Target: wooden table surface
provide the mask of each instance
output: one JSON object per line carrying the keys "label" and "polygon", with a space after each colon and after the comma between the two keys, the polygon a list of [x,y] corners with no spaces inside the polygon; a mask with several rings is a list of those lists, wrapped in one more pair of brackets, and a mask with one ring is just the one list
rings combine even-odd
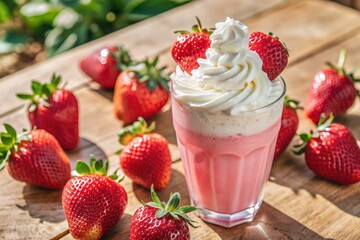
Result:
{"label": "wooden table surface", "polygon": [[[175,39],[174,30],[187,28],[193,24],[195,15],[202,19],[204,26],[211,26],[229,16],[244,22],[249,26],[250,31],[273,31],[285,41],[290,50],[289,64],[283,75],[288,86],[287,95],[305,102],[312,78],[327,59],[336,63],[339,50],[345,47],[348,51],[347,65],[349,69],[360,66],[360,15],[358,11],[327,1],[268,0],[264,1],[228,0],[198,0],[114,33],[61,55],[8,76],[0,80],[0,123],[11,123],[17,130],[30,127],[25,112],[24,103],[15,97],[15,93],[28,91],[32,79],[47,81],[54,72],[60,73],[78,98],[80,106],[80,129],[81,139],[79,147],[74,151],[68,153],[73,165],[77,159],[87,159],[90,153],[109,158],[111,169],[118,168],[118,158],[114,153],[118,148],[117,133],[123,124],[112,115],[112,92],[99,89],[98,85],[92,82],[78,69],[78,63],[81,58],[98,48],[110,44],[120,44],[127,48],[136,59],[141,59],[147,56],[161,55],[160,62],[169,66],[173,72],[175,65],[170,55],[170,46]],[[191,215],[201,227],[191,230],[191,239],[360,239],[360,183],[348,186],[340,186],[317,177],[306,167],[303,156],[296,157],[288,150],[274,162],[270,179],[265,188],[265,200],[253,222],[228,229],[203,222],[193,214]],[[61,204],[61,192],[45,190],[12,180],[5,170],[0,175],[0,239],[48,239],[62,232],[68,228]],[[169,186],[158,194],[166,200],[170,192],[178,191],[182,194],[184,204],[189,204],[189,198],[171,119],[169,104],[153,119],[157,122],[157,131],[164,135],[170,142],[173,162],[173,173]],[[150,197],[148,191],[132,183],[127,177],[123,183],[128,194],[129,202],[124,215],[116,226],[104,236],[104,239],[128,239],[132,214],[140,204],[141,199],[148,201]],[[336,121],[349,127],[358,140],[360,137],[360,105],[358,99],[347,114],[336,118]],[[309,131],[315,126],[299,111],[300,121],[298,132]],[[69,234],[63,239],[72,239]]]}

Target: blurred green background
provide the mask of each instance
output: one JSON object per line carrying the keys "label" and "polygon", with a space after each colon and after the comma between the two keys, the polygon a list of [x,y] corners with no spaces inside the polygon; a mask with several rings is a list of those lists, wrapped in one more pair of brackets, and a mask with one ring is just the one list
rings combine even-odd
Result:
{"label": "blurred green background", "polygon": [[100,37],[117,30],[191,1],[192,0],[35,0],[31,1],[27,0],[0,0],[0,55],[12,52],[16,50],[19,51],[29,42],[37,41],[43,44],[47,57],[53,56],[82,44]]}

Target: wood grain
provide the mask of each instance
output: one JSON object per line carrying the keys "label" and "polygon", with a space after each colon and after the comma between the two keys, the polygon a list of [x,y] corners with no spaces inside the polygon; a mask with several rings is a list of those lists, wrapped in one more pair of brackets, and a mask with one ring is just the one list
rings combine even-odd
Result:
{"label": "wood grain", "polygon": [[[169,53],[169,49],[174,37],[171,31],[191,25],[193,21],[192,16],[196,14],[204,20],[204,25],[211,25],[224,19],[226,15],[245,20],[252,31],[258,30],[267,31],[276,29],[276,33],[286,42],[291,50],[290,64],[283,75],[287,83],[287,94],[304,102],[314,74],[322,68],[325,60],[336,62],[339,50],[344,47],[349,51],[347,62],[349,69],[360,65],[360,14],[354,10],[326,1],[234,1],[199,0],[131,27],[110,35],[43,63],[24,70],[0,80],[0,94],[4,100],[0,102],[0,123],[9,122],[19,129],[29,126],[23,103],[13,99],[14,93],[28,90],[31,78],[47,79],[54,71],[61,72],[66,79],[71,79],[68,86],[73,89],[80,102],[80,117],[81,143],[75,151],[68,153],[72,164],[79,159],[85,160],[92,153],[109,159],[111,171],[118,167],[118,157],[113,153],[118,149],[117,134],[123,124],[112,115],[112,92],[99,89],[95,83],[90,83],[77,67],[78,60],[90,51],[110,43],[119,42],[130,48],[136,58],[161,54],[161,64],[168,64],[173,71],[175,65]],[[296,157],[288,150],[275,161],[271,174],[271,180],[265,186],[265,201],[254,221],[229,229],[204,223],[192,213],[191,216],[198,221],[199,228],[190,230],[193,239],[360,239],[360,183],[345,187],[331,183],[315,176],[306,166],[303,157]],[[67,223],[61,207],[61,191],[48,191],[12,180],[5,171],[1,171],[0,176],[0,220],[0,239],[49,239],[67,229]],[[184,204],[190,204],[175,136],[172,126],[171,111],[168,104],[160,113],[148,121],[157,121],[157,130],[169,140],[173,163],[173,173],[169,187],[159,193],[161,198],[167,199],[171,191],[180,191]],[[123,184],[128,194],[129,202],[124,215],[115,228],[105,235],[103,239],[128,239],[132,214],[140,204],[140,200],[150,201],[150,196],[148,191],[134,184],[127,177]],[[357,138],[360,139],[360,104],[358,100],[348,113],[335,119],[349,127]],[[299,132],[307,131],[314,126],[300,111],[300,121]],[[148,44],[143,38],[137,37],[139,32],[153,32],[155,25],[157,33],[147,36]],[[69,234],[63,239],[72,239]]]}

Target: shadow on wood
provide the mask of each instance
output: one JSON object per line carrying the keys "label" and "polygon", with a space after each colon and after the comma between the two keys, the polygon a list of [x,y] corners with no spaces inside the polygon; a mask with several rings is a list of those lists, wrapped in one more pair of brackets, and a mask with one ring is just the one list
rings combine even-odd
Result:
{"label": "shadow on wood", "polygon": [[130,227],[131,223],[132,215],[124,213],[119,222],[110,230],[106,233],[104,235],[102,238],[103,239],[129,239],[130,235]]}
{"label": "shadow on wood", "polygon": [[97,83],[90,83],[90,90],[97,93],[107,99],[111,102],[113,101],[114,90],[108,89],[104,89],[100,87]]}
{"label": "shadow on wood", "polygon": [[168,141],[169,143],[177,145],[175,131],[172,124],[172,118],[170,106],[170,101],[163,107],[162,111],[157,114],[153,117],[148,119],[148,123],[150,123],[155,120],[156,124],[155,132],[162,134]]}
{"label": "shadow on wood", "polygon": [[[168,186],[163,190],[159,191],[156,191],[157,194],[162,201],[167,202],[171,193],[174,191],[170,191],[176,189],[176,191],[180,193],[181,197],[181,201],[180,205],[189,205],[190,203],[189,195],[186,186],[185,177],[183,174],[176,170],[172,169],[172,172],[171,179]],[[133,183],[133,190],[137,199],[140,201],[143,200],[144,202],[148,202],[152,201],[150,193],[150,190],[147,189],[137,184]]]}
{"label": "shadow on wood", "polygon": [[76,161],[79,160],[86,161],[84,162],[89,163],[89,157],[91,154],[95,155],[97,159],[107,159],[106,153],[99,147],[96,144],[89,140],[81,137],[80,142],[86,143],[86,147],[84,147],[78,148],[71,152],[67,152],[70,160],[71,166],[72,171],[75,167]]}
{"label": "shadow on wood", "polygon": [[29,185],[25,185],[23,188],[23,198],[25,199],[26,205],[24,206],[16,205],[21,209],[29,212],[29,214],[32,218],[36,218],[40,219],[40,222],[46,222],[59,223],[65,221],[65,215],[63,211],[61,197],[63,192],[59,191],[52,191]]}
{"label": "shadow on wood", "polygon": [[[302,239],[305,235],[307,239],[325,239],[314,232],[290,217],[284,214],[278,210],[274,208],[265,202],[264,201],[254,220],[251,222],[239,225],[230,229],[225,228],[211,224],[207,224],[213,230],[223,239],[231,240],[240,239],[258,240],[273,239]],[[237,232],[236,237],[234,232]]]}
{"label": "shadow on wood", "polygon": [[360,116],[358,115],[351,114],[348,114],[344,115],[340,115],[335,117],[334,122],[339,123],[347,127],[352,133],[357,140],[360,140]]}
{"label": "shadow on wood", "polygon": [[274,162],[271,173],[272,178],[275,183],[292,189],[297,195],[300,190],[305,190],[315,198],[317,194],[320,195],[332,203],[340,209],[354,216],[360,217],[360,183],[344,186],[326,180],[315,175],[307,166],[304,159],[304,156],[295,156],[287,150]]}

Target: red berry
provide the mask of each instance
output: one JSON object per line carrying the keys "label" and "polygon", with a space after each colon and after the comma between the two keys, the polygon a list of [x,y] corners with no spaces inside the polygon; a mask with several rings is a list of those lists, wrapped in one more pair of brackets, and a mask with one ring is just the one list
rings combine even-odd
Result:
{"label": "red berry", "polygon": [[0,148],[0,170],[4,167],[7,161],[7,169],[10,175],[15,179],[29,184],[51,189],[62,189],[66,183],[70,178],[71,172],[69,159],[53,136],[44,130],[37,129],[17,137],[15,130],[9,125],[5,124],[8,133],[2,133]]}
{"label": "red berry", "polygon": [[172,47],[171,53],[173,58],[183,71],[185,71],[190,74],[193,69],[198,69],[199,65],[197,61],[200,58],[206,58],[206,51],[211,45],[210,35],[213,31],[202,27],[201,21],[196,17],[197,21],[197,25],[193,25],[193,33],[186,31],[177,31],[174,33],[181,33],[181,34],[174,43]]}
{"label": "red berry", "polygon": [[109,46],[96,51],[82,59],[80,62],[80,67],[84,73],[85,73],[94,81],[98,83],[102,88],[109,89],[113,89],[115,86],[116,80],[121,72],[133,63],[129,53],[122,48],[121,47]]}
{"label": "red berry", "polygon": [[[104,233],[113,227],[119,220],[123,214],[127,203],[127,194],[123,187],[117,182],[112,179],[114,175],[109,176],[105,176],[107,171],[107,163],[103,163],[102,160],[90,160],[97,162],[93,167],[87,167],[88,171],[82,172],[82,174],[89,174],[70,179],[64,188],[62,196],[62,202],[64,210],[68,223],[71,235],[76,239],[82,239],[86,240],[95,239],[100,239]],[[94,173],[90,174],[91,168]],[[76,168],[79,169],[78,164]],[[84,162],[83,165],[87,166]]]}
{"label": "red berry", "polygon": [[79,115],[78,102],[75,96],[71,91],[59,88],[61,77],[54,74],[50,83],[46,83],[42,84],[35,81],[32,82],[32,87],[34,93],[30,94],[17,94],[19,98],[32,101],[28,109],[28,116],[32,127],[45,130],[54,136],[58,141],[64,150],[73,150],[77,147],[79,140]]}
{"label": "red berry", "polygon": [[185,214],[197,209],[195,207],[189,206],[178,207],[180,200],[180,193],[175,193],[171,195],[168,203],[165,203],[166,207],[161,204],[160,200],[152,189],[152,194],[153,202],[148,203],[144,206],[138,208],[135,212],[132,219],[130,231],[130,240],[189,240],[190,238],[189,228],[187,223],[193,226],[191,222],[194,222]]}
{"label": "red berry", "polygon": [[135,122],[133,126],[128,126],[119,133],[120,142],[126,145],[119,157],[119,162],[122,169],[125,174],[136,183],[146,188],[150,189],[150,187],[153,183],[155,189],[163,189],[169,184],[171,173],[171,158],[167,140],[159,134],[155,133],[149,133],[152,129],[147,127],[145,120],[140,119],[139,121]]}
{"label": "red berry", "polygon": [[206,51],[210,46],[211,42],[209,33],[191,33],[189,34],[183,34],[178,37],[177,40],[173,45],[171,52],[173,58],[176,62],[181,68],[183,70],[190,74],[193,69],[197,69],[199,66],[197,59],[202,58],[206,58]]}
{"label": "red berry", "polygon": [[272,35],[272,33],[267,34],[260,32],[252,32],[249,37],[249,49],[256,52],[260,57],[263,63],[262,69],[268,76],[269,80],[274,80],[283,71],[287,64],[288,60],[288,51],[285,45],[280,41],[278,37]]}
{"label": "red berry", "polygon": [[158,113],[167,102],[169,98],[168,86],[167,85],[169,78],[168,74],[164,73],[162,69],[156,69],[157,58],[152,62],[147,61],[146,59],[142,69],[134,71],[125,71],[121,73],[117,81],[115,88],[113,101],[114,105],[114,112],[115,116],[126,124],[132,123],[138,119],[138,117],[148,118]]}
{"label": "red berry", "polygon": [[319,123],[318,131],[314,133],[304,134],[300,135],[305,142],[302,150],[297,153],[305,152],[305,159],[308,167],[316,174],[324,178],[344,185],[355,183],[360,181],[360,149],[352,133],[343,125],[334,123],[330,124],[334,116],[330,117],[327,122],[322,123],[325,118],[324,114]]}
{"label": "red berry", "polygon": [[297,130],[299,121],[298,116],[296,110],[300,108],[299,105],[298,107],[299,102],[290,99],[286,97],[281,118],[281,125],[278,136],[275,149],[274,159],[277,159],[280,154],[285,150],[290,143],[292,139],[295,135]]}
{"label": "red berry", "polygon": [[347,74],[344,68],[346,55],[346,51],[344,48],[340,53],[338,66],[335,66],[330,63],[326,63],[331,67],[321,71],[315,75],[308,97],[305,107],[305,113],[314,123],[318,122],[322,113],[324,113],[326,118],[331,115],[329,114],[338,115],[344,113],[352,106],[358,94],[358,92],[354,85],[354,82],[360,81],[359,79],[355,79],[352,74]]}

